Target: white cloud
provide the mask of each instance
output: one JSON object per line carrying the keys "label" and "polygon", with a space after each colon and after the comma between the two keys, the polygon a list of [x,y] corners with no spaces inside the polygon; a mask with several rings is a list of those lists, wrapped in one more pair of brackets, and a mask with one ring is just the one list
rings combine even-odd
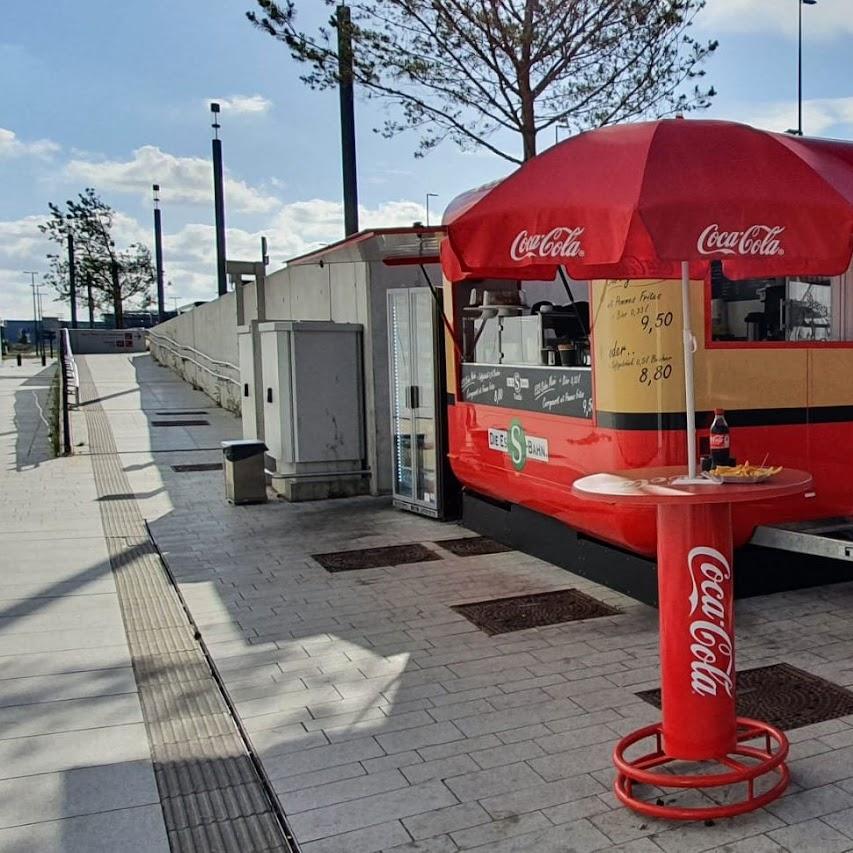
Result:
{"label": "white cloud", "polygon": [[45,217],[34,215],[11,221],[0,221],[0,258],[9,261],[28,261],[37,253],[46,253],[52,245],[39,230],[38,225],[45,221]]}
{"label": "white cloud", "polygon": [[268,99],[258,94],[252,95],[235,95],[225,98],[212,98],[208,99],[208,103],[215,102],[219,104],[224,111],[240,114],[263,114],[268,112],[272,106],[272,102]]}
{"label": "white cloud", "polygon": [[[712,33],[737,32],[776,32],[793,37],[797,36],[798,20],[797,0],[710,0],[697,20],[697,24]],[[853,17],[850,6],[850,0],[822,0],[813,6],[806,6],[803,10],[804,38],[832,38],[853,32]]]}
{"label": "white cloud", "polygon": [[18,137],[14,131],[0,127],[0,158],[7,158],[27,156],[31,156],[43,159],[49,159],[61,149],[57,143],[47,139],[36,140],[31,142],[25,142]]}
{"label": "white cloud", "polygon": [[[853,97],[812,99],[803,101],[803,127],[806,135],[819,136],[831,132],[836,135],[853,130]],[[740,104],[728,110],[726,117],[772,131],[783,132],[797,125],[797,106],[795,100],[763,103]]]}
{"label": "white cloud", "polygon": [[[163,151],[158,146],[144,146],[135,150],[129,160],[111,160],[73,159],[66,165],[65,172],[68,178],[104,190],[133,193],[139,192],[147,201],[151,195],[151,185],[156,182],[161,185],[161,197],[164,203],[168,202],[212,206],[213,193],[211,161],[198,157],[179,157]],[[277,199],[263,193],[244,182],[225,175],[226,210],[245,213],[270,213],[281,204]]]}
{"label": "white cloud", "polygon": [[[343,235],[343,207],[341,203],[320,199],[313,199],[279,206],[270,214],[264,227],[256,231],[228,227],[226,237],[228,258],[249,260],[260,258],[260,236],[267,236],[272,270],[278,269],[288,259],[341,239]],[[32,312],[27,278],[20,270],[47,270],[46,253],[56,251],[56,246],[38,232],[38,224],[45,219],[40,216],[29,216],[17,220],[0,222],[0,317],[25,318]],[[214,228],[209,224],[191,223],[164,235],[164,277],[173,284],[167,291],[168,305],[174,295],[182,303],[197,299],[214,299],[216,289],[215,272],[216,259]],[[400,200],[383,203],[375,207],[359,207],[361,228],[408,226],[425,218],[425,207],[417,202]],[[152,235],[150,226],[116,209],[113,233],[120,247],[136,241],[151,246]],[[45,313],[68,316],[68,307],[62,303],[45,302]]]}

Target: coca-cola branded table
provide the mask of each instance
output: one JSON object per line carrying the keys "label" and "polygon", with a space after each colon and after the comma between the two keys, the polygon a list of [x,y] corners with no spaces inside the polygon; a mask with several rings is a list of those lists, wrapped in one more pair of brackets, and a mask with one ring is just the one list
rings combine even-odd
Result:
{"label": "coca-cola branded table", "polygon": [[[785,762],[789,745],[784,733],[765,723],[736,716],[731,504],[774,499],[805,492],[812,484],[811,476],[803,471],[787,470],[760,484],[675,484],[685,469],[668,467],[595,474],[574,482],[573,491],[586,499],[613,504],[654,505],[657,509],[657,552],[662,710],[662,721],[629,734],[616,745],[613,758],[617,771],[615,792],[620,801],[639,812],[657,817],[691,820],[728,817],[758,808],[778,797],[786,788],[790,777]],[[724,804],[704,807],[680,807],[638,798],[632,788],[637,783],[663,788],[704,789],[710,793],[735,784],[744,797]],[[675,773],[656,769],[675,761],[691,763],[696,772]],[[643,741],[654,741],[652,750],[627,759],[626,752]],[[759,747],[747,743],[761,739]]]}

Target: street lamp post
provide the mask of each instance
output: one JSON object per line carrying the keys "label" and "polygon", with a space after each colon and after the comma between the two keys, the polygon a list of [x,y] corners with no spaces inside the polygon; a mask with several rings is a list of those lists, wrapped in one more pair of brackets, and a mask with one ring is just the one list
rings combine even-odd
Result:
{"label": "street lamp post", "polygon": [[433,197],[433,198],[438,197],[439,194],[427,192],[426,195],[426,226],[429,227],[430,223],[430,198]]}
{"label": "street lamp post", "polygon": [[817,4],[817,0],[798,0],[798,116],[797,135],[803,136],[802,109],[802,10],[804,5],[808,5],[812,6]]}
{"label": "street lamp post", "polygon": [[156,279],[157,287],[157,300],[158,322],[162,323],[165,319],[163,272],[162,233],[160,203],[160,184],[153,184],[154,226]]}
{"label": "street lamp post", "polygon": [[222,296],[227,292],[226,261],[226,245],[225,222],[223,176],[222,143],[218,136],[220,104],[211,102],[210,107],[213,119],[212,126],[214,133],[212,141],[212,152],[214,191],[215,235],[216,241],[218,295]]}
{"label": "street lamp post", "polygon": [[32,343],[38,352],[38,313],[36,292],[37,288],[35,278],[38,273],[34,271],[23,271],[23,273],[31,276],[31,286],[33,297],[33,339]]}

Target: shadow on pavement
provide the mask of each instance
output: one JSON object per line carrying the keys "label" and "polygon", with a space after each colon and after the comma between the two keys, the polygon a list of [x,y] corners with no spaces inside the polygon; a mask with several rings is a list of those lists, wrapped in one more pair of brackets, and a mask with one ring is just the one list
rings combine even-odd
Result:
{"label": "shadow on pavement", "polygon": [[49,365],[19,385],[20,390],[16,390],[14,397],[14,423],[16,435],[15,458],[15,470],[19,471],[38,466],[54,458],[50,436],[49,407],[50,387],[56,369],[55,365]]}

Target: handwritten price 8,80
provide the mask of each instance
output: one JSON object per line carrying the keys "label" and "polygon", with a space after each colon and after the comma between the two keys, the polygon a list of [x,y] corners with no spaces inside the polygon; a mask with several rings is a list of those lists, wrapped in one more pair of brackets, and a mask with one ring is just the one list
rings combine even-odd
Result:
{"label": "handwritten price 8,80", "polygon": [[651,334],[654,329],[658,329],[668,327],[673,323],[673,312],[659,312],[653,317],[646,315],[641,318],[641,325],[647,334]]}
{"label": "handwritten price 8,80", "polygon": [[648,368],[643,368],[640,372],[638,379],[639,383],[647,386],[651,386],[653,382],[663,381],[669,379],[672,373],[672,365],[659,365],[652,370]]}

